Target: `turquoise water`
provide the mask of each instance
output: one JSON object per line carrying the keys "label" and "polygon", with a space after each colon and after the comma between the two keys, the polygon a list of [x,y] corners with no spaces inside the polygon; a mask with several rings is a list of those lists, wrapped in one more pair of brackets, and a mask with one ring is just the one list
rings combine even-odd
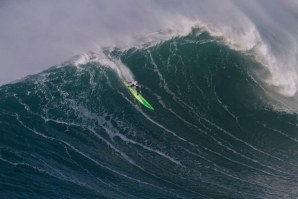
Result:
{"label": "turquoise water", "polygon": [[156,110],[152,111],[138,103],[124,86],[121,79],[114,70],[95,61],[79,66],[69,63],[59,67],[53,67],[39,74],[30,76],[19,82],[0,87],[0,171],[0,198],[173,198],[230,198],[298,198],[298,164],[297,153],[298,131],[297,114],[277,111],[271,106],[270,100],[263,88],[253,77],[251,69],[263,67],[250,56],[231,49],[205,32],[199,33],[195,30],[185,37],[178,37],[150,46],[125,50],[116,49],[104,52],[113,60],[117,60],[129,68],[133,75],[143,86],[143,95]]}

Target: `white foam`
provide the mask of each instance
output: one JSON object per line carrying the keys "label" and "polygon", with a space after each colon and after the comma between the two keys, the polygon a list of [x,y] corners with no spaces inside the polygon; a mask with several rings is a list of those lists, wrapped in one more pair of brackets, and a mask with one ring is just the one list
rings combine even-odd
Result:
{"label": "white foam", "polygon": [[286,97],[292,97],[296,95],[298,88],[298,79],[297,72],[294,67],[295,61],[297,65],[297,62],[290,56],[285,56],[284,59],[281,57],[272,53],[267,45],[263,44],[256,47],[256,52],[261,56],[258,61],[260,61],[263,65],[268,70],[269,74],[263,81],[277,92],[282,95]]}
{"label": "white foam", "polygon": [[92,52],[87,53],[83,53],[75,57],[71,60],[71,63],[78,68],[79,68],[88,63],[92,63],[93,62],[98,64],[102,67],[107,67],[113,69],[120,78],[124,80],[130,81],[134,81],[134,77],[132,73],[128,67],[121,62],[121,61],[111,57],[102,52],[102,50],[96,53]]}

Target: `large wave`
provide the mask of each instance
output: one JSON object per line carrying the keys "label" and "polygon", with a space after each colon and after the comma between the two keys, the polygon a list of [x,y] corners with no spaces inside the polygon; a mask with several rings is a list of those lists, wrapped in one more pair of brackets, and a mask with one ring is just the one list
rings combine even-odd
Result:
{"label": "large wave", "polygon": [[[127,48],[107,48],[98,53],[87,53],[61,65],[53,67],[39,74],[30,76],[18,82],[0,87],[0,139],[1,196],[13,198],[23,197],[30,198],[58,198],[62,196],[66,198],[250,198],[297,198],[297,115],[291,111],[277,111],[276,107],[285,107],[279,104],[282,100],[275,100],[276,93],[256,71],[268,70],[256,56],[255,46],[245,50],[231,46],[227,38],[216,34],[206,28],[192,28],[183,35],[172,31],[155,33],[144,45]],[[139,80],[143,86],[143,95],[154,107],[156,111],[150,111],[136,102],[123,84],[122,79]],[[281,99],[288,98],[278,94]]]}

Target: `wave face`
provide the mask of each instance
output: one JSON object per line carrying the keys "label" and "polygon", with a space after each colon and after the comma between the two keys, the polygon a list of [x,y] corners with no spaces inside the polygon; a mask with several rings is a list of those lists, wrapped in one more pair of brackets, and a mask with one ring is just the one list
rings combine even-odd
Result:
{"label": "wave face", "polygon": [[[201,198],[269,198],[298,198],[298,161],[297,157],[298,145],[298,123],[296,114],[277,111],[271,105],[271,99],[266,93],[263,86],[254,79],[249,69],[262,67],[250,57],[227,47],[205,32],[195,30],[185,37],[177,37],[152,46],[122,50],[116,49],[104,52],[109,62],[90,61],[79,66],[69,63],[59,67],[53,67],[39,74],[30,76],[19,82],[0,87],[0,134],[1,198]],[[130,94],[123,84],[119,74],[110,63],[125,66],[143,86],[143,95],[154,107],[156,111],[151,111],[140,105]]]}

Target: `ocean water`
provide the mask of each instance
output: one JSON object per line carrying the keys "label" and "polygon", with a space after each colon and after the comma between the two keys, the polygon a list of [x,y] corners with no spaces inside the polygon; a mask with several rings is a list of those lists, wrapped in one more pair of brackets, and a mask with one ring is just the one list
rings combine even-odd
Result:
{"label": "ocean water", "polygon": [[[275,93],[256,75],[256,71],[267,71],[251,52],[237,51],[206,31],[195,29],[185,36],[177,36],[154,44],[124,49],[118,48],[105,49],[100,53],[88,53],[61,65],[52,67],[42,73],[29,76],[20,81],[0,86],[0,198],[88,198],[127,199],[148,198],[239,199],[263,199],[298,198],[298,124],[297,113],[288,106],[283,106]],[[156,110],[151,111],[137,102],[121,82],[125,80],[137,80],[143,85],[143,95]]]}

